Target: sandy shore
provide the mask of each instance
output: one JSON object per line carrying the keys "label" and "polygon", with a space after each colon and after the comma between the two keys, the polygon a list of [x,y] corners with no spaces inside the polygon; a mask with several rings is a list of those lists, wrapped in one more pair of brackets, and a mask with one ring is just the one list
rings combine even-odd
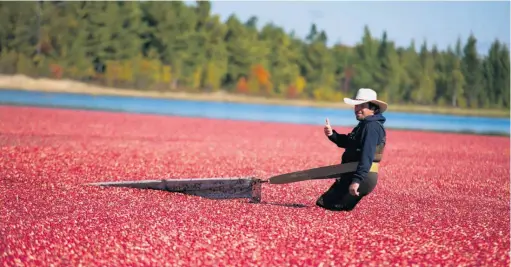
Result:
{"label": "sandy shore", "polygon": [[[56,80],[45,78],[36,79],[28,77],[24,75],[0,75],[0,89],[13,89],[33,91],[71,93],[78,93],[96,95],[130,96],[160,98],[190,100],[232,102],[261,104],[324,107],[344,109],[350,109],[351,107],[342,103],[336,103],[307,100],[297,100],[273,99],[262,97],[238,95],[227,93],[223,91],[212,93],[167,92],[145,91],[130,89],[122,89],[105,87],[69,80]],[[388,111],[400,111],[422,113],[430,113],[449,114],[478,116],[509,117],[509,110],[476,110],[421,106],[395,105],[390,104]]]}

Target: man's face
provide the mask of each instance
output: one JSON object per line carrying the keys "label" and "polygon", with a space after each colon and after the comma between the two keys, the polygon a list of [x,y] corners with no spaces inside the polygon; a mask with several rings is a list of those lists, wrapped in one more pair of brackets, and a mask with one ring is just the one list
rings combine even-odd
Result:
{"label": "man's face", "polygon": [[374,111],[370,109],[368,103],[362,103],[364,104],[355,105],[354,109],[355,113],[356,119],[360,121],[365,119],[365,118],[369,116],[374,115]]}

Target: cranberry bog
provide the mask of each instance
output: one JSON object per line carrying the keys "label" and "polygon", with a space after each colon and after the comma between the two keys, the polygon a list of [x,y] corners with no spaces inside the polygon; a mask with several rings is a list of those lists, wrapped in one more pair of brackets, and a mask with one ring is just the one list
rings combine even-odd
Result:
{"label": "cranberry bog", "polygon": [[[510,266],[509,137],[388,130],[388,144],[380,169],[380,177],[376,189],[351,212],[331,212],[315,206],[316,198],[331,185],[332,180],[319,180],[280,185],[262,184],[261,203],[252,203],[244,199],[212,199],[166,191],[86,186],[94,182],[156,179],[253,176],[265,179],[274,175],[338,163],[343,150],[338,148],[325,137],[321,126],[251,122],[55,109],[1,106],[0,111],[1,175],[0,190],[0,265],[9,266],[339,266]],[[351,129],[332,126],[341,133]]]}

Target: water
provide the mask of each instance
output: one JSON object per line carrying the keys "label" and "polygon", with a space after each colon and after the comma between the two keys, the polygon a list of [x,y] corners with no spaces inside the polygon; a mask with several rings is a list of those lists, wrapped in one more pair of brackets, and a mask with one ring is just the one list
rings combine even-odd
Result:
{"label": "water", "polygon": [[[304,124],[323,125],[327,116],[332,125],[353,127],[356,123],[352,110],[347,110],[327,108],[288,106],[279,106],[256,104],[230,103],[163,99],[136,97],[112,96],[95,96],[84,94],[53,93],[16,90],[0,90],[0,104],[6,104],[87,109],[108,110],[141,113],[214,118],[257,121],[295,123]],[[413,129],[458,132],[489,133],[505,134],[510,135],[510,118],[493,118],[411,113],[393,112],[389,111],[384,113],[387,119],[386,128]]]}

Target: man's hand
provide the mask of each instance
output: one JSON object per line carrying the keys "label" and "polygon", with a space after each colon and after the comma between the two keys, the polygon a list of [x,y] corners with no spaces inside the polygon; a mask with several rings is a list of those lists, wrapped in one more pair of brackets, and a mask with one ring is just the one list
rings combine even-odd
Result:
{"label": "man's hand", "polygon": [[325,135],[327,136],[331,136],[333,133],[333,131],[328,119],[327,117],[326,119],[326,123],[324,129]]}
{"label": "man's hand", "polygon": [[359,183],[352,183],[349,188],[349,191],[351,195],[355,196],[359,196],[358,187],[359,189]]}

